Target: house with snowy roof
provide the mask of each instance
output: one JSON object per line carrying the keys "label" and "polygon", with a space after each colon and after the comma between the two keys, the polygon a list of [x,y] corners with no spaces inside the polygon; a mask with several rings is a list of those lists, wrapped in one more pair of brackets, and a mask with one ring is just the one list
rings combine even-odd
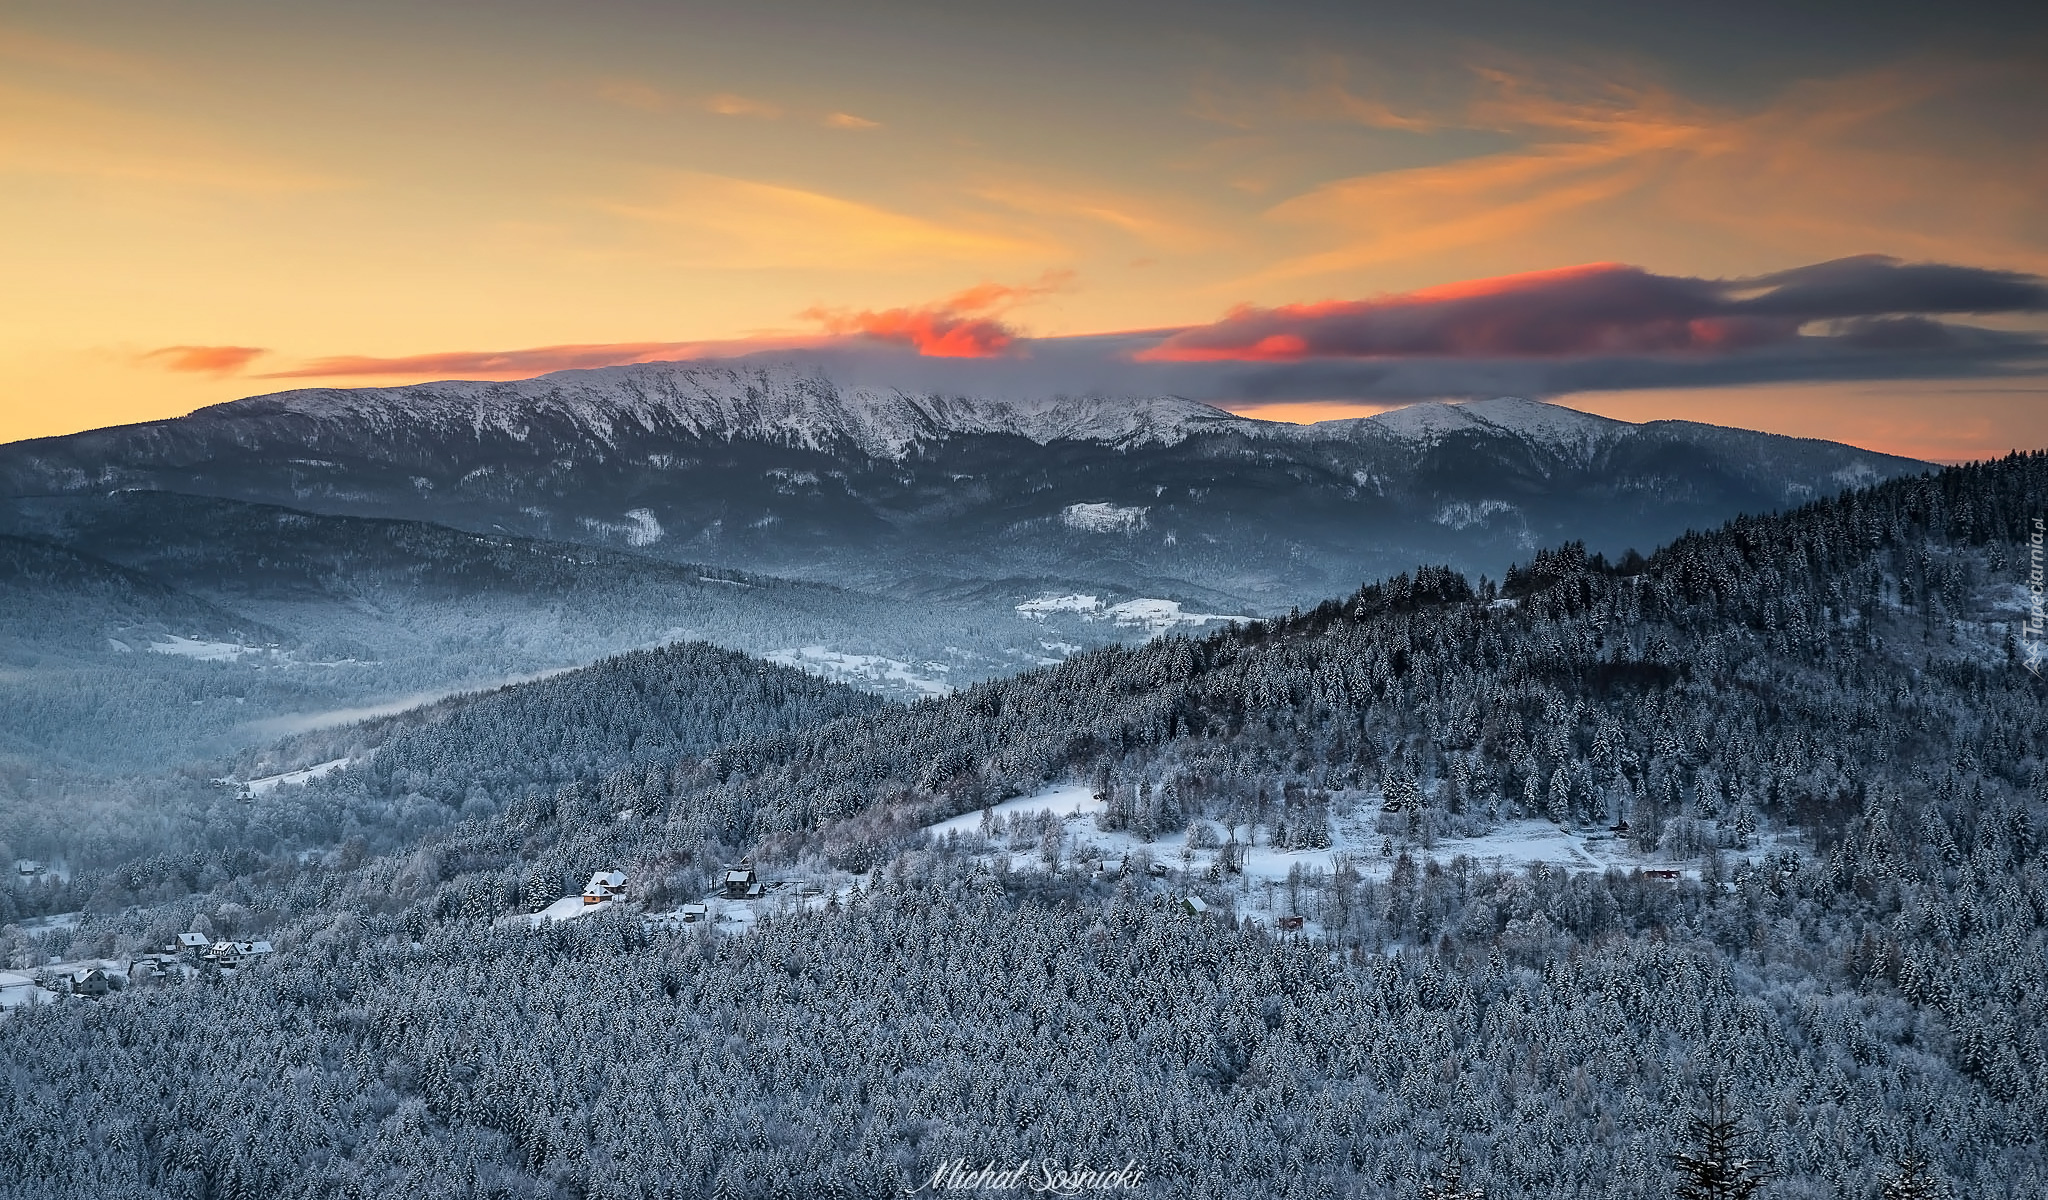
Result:
{"label": "house with snowy roof", "polygon": [[623,871],[612,870],[596,872],[592,875],[583,892],[582,899],[586,906],[624,897],[626,889],[627,877]]}
{"label": "house with snowy roof", "polygon": [[750,860],[743,860],[737,867],[728,867],[724,876],[724,894],[728,899],[757,899],[763,894],[763,888]]}

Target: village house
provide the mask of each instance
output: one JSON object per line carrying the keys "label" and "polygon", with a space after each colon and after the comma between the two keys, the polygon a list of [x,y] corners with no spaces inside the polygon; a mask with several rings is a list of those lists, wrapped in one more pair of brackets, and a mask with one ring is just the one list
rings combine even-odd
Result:
{"label": "village house", "polygon": [[750,860],[743,860],[737,867],[728,867],[724,876],[724,894],[727,898],[749,900],[761,898],[763,888]]}
{"label": "village house", "polygon": [[175,955],[183,953],[202,953],[209,947],[209,941],[205,936],[195,932],[186,932],[178,935],[176,940],[166,948],[168,954]]}
{"label": "village house", "polygon": [[610,900],[622,898],[625,894],[627,878],[624,872],[612,870],[596,872],[592,875],[583,892],[582,899],[587,906]]}
{"label": "village house", "polygon": [[678,911],[681,921],[685,923],[694,923],[706,920],[708,916],[708,905],[701,903],[689,903],[681,906]]}
{"label": "village house", "polygon": [[180,972],[180,960],[175,953],[146,953],[137,956],[129,963],[128,976],[131,984],[170,983]]}
{"label": "village house", "polygon": [[79,968],[69,974],[68,980],[72,994],[91,997],[105,997],[111,989],[108,974],[102,967]]}

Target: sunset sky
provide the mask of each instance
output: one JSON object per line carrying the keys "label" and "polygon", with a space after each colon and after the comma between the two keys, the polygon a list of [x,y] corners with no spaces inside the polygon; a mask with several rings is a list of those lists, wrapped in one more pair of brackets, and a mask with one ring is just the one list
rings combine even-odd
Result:
{"label": "sunset sky", "polygon": [[559,368],[710,355],[825,352],[902,386],[1167,390],[1286,420],[1356,414],[1420,398],[1517,391],[1632,420],[1678,417],[1816,436],[1943,460],[2048,444],[2048,4],[1308,4],[348,3],[0,3],[0,441],[176,415],[207,403],[289,387],[521,377]]}

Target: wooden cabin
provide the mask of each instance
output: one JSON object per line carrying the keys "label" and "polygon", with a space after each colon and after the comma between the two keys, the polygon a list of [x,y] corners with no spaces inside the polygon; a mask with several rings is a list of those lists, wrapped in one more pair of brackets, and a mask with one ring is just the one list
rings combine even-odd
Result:
{"label": "wooden cabin", "polygon": [[1294,932],[1302,930],[1305,919],[1298,915],[1287,915],[1277,918],[1277,927],[1282,931]]}
{"label": "wooden cabin", "polygon": [[1199,896],[1190,895],[1183,897],[1182,906],[1185,912],[1194,916],[1205,916],[1209,910],[1209,905]]}
{"label": "wooden cabin", "polygon": [[743,860],[738,866],[727,868],[724,877],[724,893],[727,898],[738,899],[758,899],[762,893],[761,884],[750,860]]}

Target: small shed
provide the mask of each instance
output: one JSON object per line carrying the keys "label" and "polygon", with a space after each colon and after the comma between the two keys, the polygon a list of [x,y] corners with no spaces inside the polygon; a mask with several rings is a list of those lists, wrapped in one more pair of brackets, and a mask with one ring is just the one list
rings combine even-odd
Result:
{"label": "small shed", "polygon": [[1283,931],[1300,931],[1304,925],[1304,918],[1298,915],[1284,915],[1277,918],[1277,927]]}
{"label": "small shed", "polygon": [[1105,859],[1097,866],[1097,874],[1110,877],[1121,877],[1125,871],[1125,859]]}
{"label": "small shed", "polygon": [[40,861],[24,859],[17,861],[16,868],[19,875],[24,876],[35,876],[41,874],[44,869]]}
{"label": "small shed", "polygon": [[683,904],[678,911],[681,921],[685,923],[695,923],[708,919],[708,905],[701,903]]}
{"label": "small shed", "polygon": [[1149,875],[1162,878],[1168,876],[1170,872],[1166,864],[1158,862],[1152,862],[1147,869]]}
{"label": "small shed", "polygon": [[1189,895],[1182,898],[1182,907],[1188,914],[1196,916],[1205,916],[1209,910],[1209,905],[1199,896]]}

